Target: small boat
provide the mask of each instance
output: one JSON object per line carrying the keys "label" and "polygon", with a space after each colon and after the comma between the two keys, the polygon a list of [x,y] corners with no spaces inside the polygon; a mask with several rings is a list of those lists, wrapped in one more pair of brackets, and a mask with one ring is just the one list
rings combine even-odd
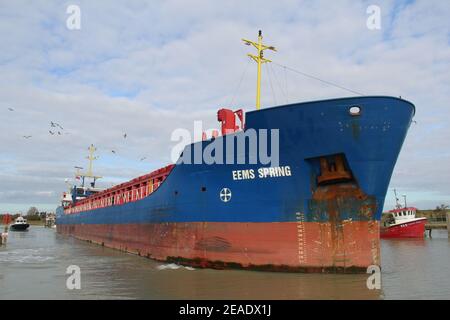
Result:
{"label": "small boat", "polygon": [[425,233],[425,225],[427,221],[427,218],[416,218],[417,209],[413,207],[407,207],[406,202],[406,195],[405,198],[405,205],[403,208],[398,202],[397,194],[395,190],[394,190],[397,203],[396,209],[389,211],[389,216],[387,220],[384,224],[380,229],[380,238],[423,238]]}
{"label": "small boat", "polygon": [[423,238],[425,233],[425,225],[427,221],[427,218],[417,218],[415,217],[417,209],[413,207],[405,208],[398,209],[389,211],[391,215],[391,220],[387,222],[385,227],[381,227],[380,234],[380,238]]}
{"label": "small boat", "polygon": [[26,231],[29,227],[29,223],[28,225],[27,220],[20,216],[15,220],[15,222],[10,226],[10,230],[13,231]]}

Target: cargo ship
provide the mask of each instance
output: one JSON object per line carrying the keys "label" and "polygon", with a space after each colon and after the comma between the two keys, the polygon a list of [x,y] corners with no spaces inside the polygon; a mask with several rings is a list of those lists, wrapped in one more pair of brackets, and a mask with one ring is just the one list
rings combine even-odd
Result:
{"label": "cargo ship", "polygon": [[[210,136],[185,146],[178,161],[158,170],[105,190],[95,189],[96,176],[91,172],[94,146],[90,147],[90,165],[88,173],[80,174],[83,182],[63,195],[61,206],[57,208],[57,231],[62,234],[158,260],[201,268],[241,269],[290,272],[328,272],[351,273],[366,272],[369,266],[380,265],[380,220],[387,190],[398,156],[415,112],[415,105],[403,99],[385,96],[363,96],[297,103],[260,109],[260,64],[270,61],[263,57],[262,51],[275,48],[263,45],[260,32],[257,42],[243,40],[258,50],[258,55],[250,55],[258,64],[257,99],[256,110],[247,112],[222,109],[217,114],[221,127]],[[215,161],[196,156],[209,154]],[[85,178],[90,178],[94,181],[86,187]],[[256,144],[250,141],[256,137],[261,139]]]}

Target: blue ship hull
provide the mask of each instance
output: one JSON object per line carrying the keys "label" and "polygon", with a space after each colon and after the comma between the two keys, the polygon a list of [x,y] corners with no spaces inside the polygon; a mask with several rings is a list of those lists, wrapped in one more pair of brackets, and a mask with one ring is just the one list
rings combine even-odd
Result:
{"label": "blue ship hull", "polygon": [[[188,164],[179,162],[161,186],[150,196],[134,202],[67,215],[61,207],[57,209],[57,227],[59,232],[160,260],[207,267],[231,267],[278,270],[307,271],[362,271],[370,265],[379,265],[379,223],[389,182],[400,151],[415,112],[414,105],[404,100],[390,97],[356,97],[295,104],[246,113],[246,131],[234,133],[236,140],[251,129],[279,129],[279,168],[288,170],[264,176],[264,168],[270,167],[259,159],[253,164],[249,164],[249,155],[245,154],[246,164]],[[237,152],[226,148],[223,136],[209,141],[203,141],[186,147],[183,154],[185,160],[189,150],[204,150],[212,143],[224,143],[224,161],[227,155],[237,159]],[[342,163],[344,176],[335,176],[338,161]],[[349,114],[352,106],[360,107],[359,115]],[[130,231],[135,235],[126,237]]]}

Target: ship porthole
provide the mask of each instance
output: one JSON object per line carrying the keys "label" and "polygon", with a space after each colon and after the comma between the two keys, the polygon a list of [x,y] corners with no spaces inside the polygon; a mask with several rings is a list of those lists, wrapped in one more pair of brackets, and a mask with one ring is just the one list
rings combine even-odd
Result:
{"label": "ship porthole", "polygon": [[357,116],[361,115],[361,107],[359,106],[352,106],[349,108],[349,112],[351,116]]}

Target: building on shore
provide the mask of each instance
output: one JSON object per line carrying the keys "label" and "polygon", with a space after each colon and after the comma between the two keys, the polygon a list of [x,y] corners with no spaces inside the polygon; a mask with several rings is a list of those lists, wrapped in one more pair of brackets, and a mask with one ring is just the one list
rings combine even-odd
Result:
{"label": "building on shore", "polygon": [[45,220],[45,227],[49,227],[50,228],[54,226],[55,225],[56,217],[55,213],[46,213]]}

